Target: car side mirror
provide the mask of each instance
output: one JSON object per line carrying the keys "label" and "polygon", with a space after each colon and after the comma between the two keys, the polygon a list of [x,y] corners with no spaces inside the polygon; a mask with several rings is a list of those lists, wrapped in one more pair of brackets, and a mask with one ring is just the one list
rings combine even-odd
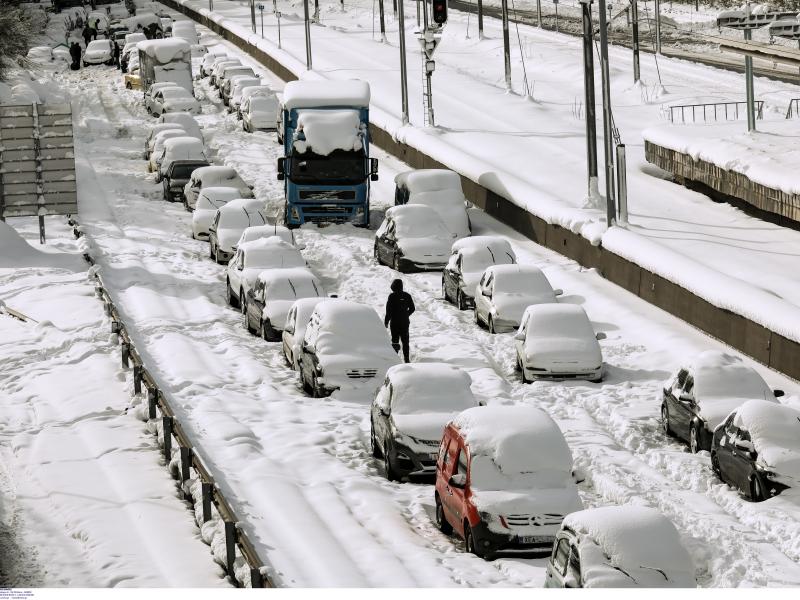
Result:
{"label": "car side mirror", "polygon": [[752,441],[747,440],[737,439],[734,443],[735,448],[745,452],[749,455],[755,455],[755,449]]}
{"label": "car side mirror", "polygon": [[556,296],[560,296],[564,293],[562,289],[558,288],[558,289],[553,290],[554,295]]}
{"label": "car side mirror", "polygon": [[525,333],[523,332],[517,332],[514,336],[514,340],[524,342],[525,340]]}
{"label": "car side mirror", "polygon": [[572,572],[568,572],[564,579],[564,588],[580,588],[580,583]]}
{"label": "car side mirror", "polygon": [[595,337],[598,341],[603,340],[605,340],[607,337],[605,333],[603,332],[598,332]]}
{"label": "car side mirror", "polygon": [[776,389],[773,391],[774,397],[779,398],[785,396],[785,392],[783,390],[779,389]]}
{"label": "car side mirror", "polygon": [[576,484],[580,484],[586,480],[586,476],[583,470],[579,468],[574,468],[572,471],[572,477]]}
{"label": "car side mirror", "polygon": [[451,476],[448,481],[448,484],[453,487],[459,489],[464,489],[466,486],[466,474],[458,473]]}
{"label": "car side mirror", "polygon": [[370,158],[370,177],[371,181],[377,181],[379,177],[378,176],[378,159],[374,158]]}
{"label": "car side mirror", "polygon": [[284,180],[285,176],[285,159],[286,158],[282,157],[277,159],[277,180]]}
{"label": "car side mirror", "polygon": [[491,291],[487,289],[483,289],[482,291],[482,295],[491,299],[492,295]]}
{"label": "car side mirror", "polygon": [[486,406],[486,402],[484,400],[480,400],[479,402],[478,400],[478,406]]}
{"label": "car side mirror", "polygon": [[390,416],[390,411],[387,407],[383,406],[379,406],[378,409],[379,409],[379,413],[383,416],[388,417]]}
{"label": "car side mirror", "polygon": [[237,270],[242,271],[243,271],[244,267],[243,268],[243,264],[239,264],[237,267]]}
{"label": "car side mirror", "polygon": [[690,394],[686,392],[681,392],[679,396],[679,401],[681,402],[685,402],[689,403],[693,402],[693,398],[692,398],[691,394]]}

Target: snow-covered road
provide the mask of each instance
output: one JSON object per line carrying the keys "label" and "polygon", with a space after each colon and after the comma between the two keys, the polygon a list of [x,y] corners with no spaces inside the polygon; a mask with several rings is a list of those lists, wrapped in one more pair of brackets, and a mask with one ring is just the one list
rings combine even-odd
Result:
{"label": "snow-covered road", "polygon": [[[276,583],[291,586],[537,586],[543,582],[543,560],[501,559],[488,563],[463,552],[463,545],[438,533],[433,521],[433,491],[430,485],[388,483],[368,451],[368,398],[310,399],[300,391],[277,346],[245,333],[238,313],[225,305],[223,268],[209,261],[207,244],[190,239],[189,216],[180,206],[161,201],[161,189],[146,172],[140,151],[150,120],[141,104],[141,92],[124,91],[118,70],[99,67],[60,76],[77,104],[76,125],[81,220],[108,288],[135,342],[193,438],[202,447],[218,484],[232,501],[259,553],[268,559]],[[721,345],[568,260],[526,240],[479,212],[472,212],[476,231],[508,235],[522,261],[541,266],[555,286],[567,291],[563,301],[584,305],[596,328],[609,334],[603,345],[610,376],[601,385],[575,382],[522,385],[514,369],[510,335],[493,336],[475,326],[470,315],[442,302],[439,274],[410,275],[404,278],[419,307],[412,321],[412,360],[445,360],[470,372],[476,394],[491,403],[527,403],[543,407],[556,418],[588,479],[581,489],[585,504],[636,503],[657,507],[674,521],[695,561],[698,580],[702,586],[800,585],[800,498],[791,492],[761,504],[750,504],[712,477],[707,455],[694,456],[662,435],[658,420],[660,385],[683,357]],[[380,311],[394,272],[372,260],[372,232],[345,226],[301,229],[304,255],[330,292],[372,305]],[[215,94],[204,81],[198,85],[205,112],[199,119],[217,161],[236,167],[277,215],[283,193],[273,174],[279,148],[270,134],[244,134],[235,119],[221,111]],[[381,155],[381,181],[373,189],[373,228],[392,199],[391,178],[404,165]],[[798,385],[756,365],[771,385],[786,389],[791,402],[798,403]]]}

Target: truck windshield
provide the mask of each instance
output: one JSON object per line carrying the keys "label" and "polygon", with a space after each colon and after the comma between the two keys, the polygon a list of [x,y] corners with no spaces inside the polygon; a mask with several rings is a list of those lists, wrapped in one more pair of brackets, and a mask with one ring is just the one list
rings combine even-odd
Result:
{"label": "truck windshield", "polygon": [[363,150],[357,151],[336,150],[325,156],[319,155],[309,152],[301,154],[295,153],[292,158],[290,178],[294,183],[303,184],[321,184],[325,183],[340,184],[354,184],[363,182],[367,176],[366,169],[367,161]]}

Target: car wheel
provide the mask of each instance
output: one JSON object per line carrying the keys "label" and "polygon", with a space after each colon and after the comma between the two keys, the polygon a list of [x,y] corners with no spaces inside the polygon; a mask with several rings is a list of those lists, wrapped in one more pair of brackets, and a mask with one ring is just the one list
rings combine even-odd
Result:
{"label": "car wheel", "polygon": [[670,427],[669,420],[669,412],[666,404],[663,404],[661,410],[661,415],[662,427],[665,435],[669,437],[673,435],[673,433]]}
{"label": "car wheel", "polygon": [[489,315],[487,324],[489,332],[493,334],[497,333],[496,332],[494,325],[493,316]]}
{"label": "car wheel", "polygon": [[465,310],[468,308],[467,307],[463,292],[459,289],[457,293],[457,305],[459,310]]}
{"label": "car wheel", "polygon": [[374,253],[374,257],[377,263],[380,265],[382,264],[378,247],[377,243],[375,243],[373,253]]}
{"label": "car wheel", "polygon": [[400,479],[391,462],[390,456],[388,451],[384,453],[384,465],[386,476],[389,481],[399,481]]}
{"label": "car wheel", "polygon": [[483,555],[476,545],[474,537],[471,528],[466,521],[464,524],[464,536],[466,548],[467,552],[475,555],[483,558]]}
{"label": "car wheel", "polygon": [[453,531],[451,524],[447,521],[443,511],[443,506],[439,497],[436,493],[435,500],[435,514],[436,524],[439,530],[446,535],[451,535]]}
{"label": "car wheel", "polygon": [[711,455],[711,467],[714,474],[721,480],[723,480],[718,457],[717,453],[713,452]]}
{"label": "car wheel", "polygon": [[401,272],[400,265],[400,260],[399,256],[395,253],[393,260],[393,269],[399,272]]}
{"label": "car wheel", "polygon": [[766,499],[761,483],[759,479],[756,475],[753,475],[750,486],[750,494],[752,502],[760,502]]}
{"label": "car wheel", "polygon": [[244,328],[247,332],[251,332],[251,327],[250,327],[246,301],[242,299],[240,302],[242,318],[242,324]]}
{"label": "car wheel", "polygon": [[447,289],[444,278],[442,280],[442,295],[443,299],[447,302],[449,302],[449,298],[448,296]]}
{"label": "car wheel", "polygon": [[377,458],[381,456],[380,450],[376,442],[375,438],[374,427],[371,422],[370,435],[370,448],[372,457]]}
{"label": "car wheel", "polygon": [[232,290],[228,281],[226,284],[226,300],[229,306],[236,308],[240,308],[239,303],[235,296],[232,294]]}
{"label": "car wheel", "polygon": [[220,253],[219,248],[220,247],[216,246],[214,252],[214,259],[216,263],[221,264],[222,264],[223,261],[222,261]]}
{"label": "car wheel", "polygon": [[262,338],[265,341],[269,341],[267,338],[267,331],[263,319],[260,319],[259,324],[258,332],[258,336]]}
{"label": "car wheel", "polygon": [[700,450],[699,443],[699,434],[696,423],[690,424],[689,447],[691,453],[695,454]]}
{"label": "car wheel", "polygon": [[520,359],[518,359],[520,372],[521,372],[521,379],[523,384],[527,384],[532,383],[532,380],[528,379],[525,373],[522,363]]}

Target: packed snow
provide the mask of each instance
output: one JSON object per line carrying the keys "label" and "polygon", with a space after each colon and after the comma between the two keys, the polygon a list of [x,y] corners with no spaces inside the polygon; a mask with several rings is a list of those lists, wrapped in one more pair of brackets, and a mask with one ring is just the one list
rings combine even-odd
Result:
{"label": "packed snow", "polygon": [[369,84],[363,81],[349,80],[339,81],[336,86],[330,86],[326,81],[310,81],[304,80],[287,83],[283,92],[283,106],[288,110],[306,108],[352,107],[357,108],[370,106],[370,89]]}
{"label": "packed snow", "polygon": [[299,113],[293,144],[296,151],[302,154],[308,151],[321,156],[327,156],[336,150],[351,151],[357,151],[363,148],[360,114],[356,110],[336,111],[328,111],[304,110]]}

